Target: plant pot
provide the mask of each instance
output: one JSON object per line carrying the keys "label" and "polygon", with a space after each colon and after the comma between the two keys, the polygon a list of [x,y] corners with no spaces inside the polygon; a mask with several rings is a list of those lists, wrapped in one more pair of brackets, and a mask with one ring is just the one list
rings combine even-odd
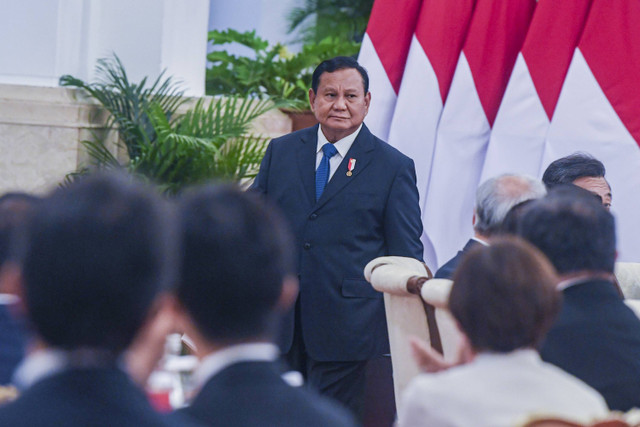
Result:
{"label": "plant pot", "polygon": [[302,110],[304,111],[297,110],[281,109],[291,120],[292,124],[292,131],[303,129],[314,125],[318,123],[312,111],[310,110]]}

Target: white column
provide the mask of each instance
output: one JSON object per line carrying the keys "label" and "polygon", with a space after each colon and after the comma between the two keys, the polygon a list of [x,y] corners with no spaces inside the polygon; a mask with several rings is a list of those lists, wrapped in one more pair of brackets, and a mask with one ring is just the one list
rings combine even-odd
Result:
{"label": "white column", "polygon": [[116,53],[123,62],[131,80],[136,81],[147,75],[152,79],[166,68],[168,74],[183,82],[188,95],[204,95],[204,82],[209,0],[0,0],[0,40],[0,83],[47,86],[56,86],[60,75],[68,74],[91,80],[97,59]]}

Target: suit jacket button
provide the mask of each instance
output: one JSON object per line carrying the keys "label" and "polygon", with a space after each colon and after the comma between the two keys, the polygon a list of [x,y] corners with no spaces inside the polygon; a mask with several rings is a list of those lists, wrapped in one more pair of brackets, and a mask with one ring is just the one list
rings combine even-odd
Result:
{"label": "suit jacket button", "polygon": [[314,213],[312,213],[309,218],[311,220],[315,220],[318,216],[318,214]]}
{"label": "suit jacket button", "polygon": [[303,246],[305,250],[307,250],[311,248],[311,244],[309,242],[305,242]]}

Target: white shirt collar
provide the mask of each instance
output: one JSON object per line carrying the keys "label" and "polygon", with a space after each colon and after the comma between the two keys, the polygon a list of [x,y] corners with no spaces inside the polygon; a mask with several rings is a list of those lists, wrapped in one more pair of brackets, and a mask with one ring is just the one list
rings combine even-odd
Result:
{"label": "white shirt collar", "polygon": [[[70,368],[86,368],[106,366],[110,366],[113,360],[113,356],[108,352],[100,349],[86,348],[81,348],[69,351],[50,347],[37,350],[27,355],[19,365],[13,375],[12,379],[15,386],[20,390],[27,389],[37,382],[51,376]],[[119,358],[116,362],[120,366],[120,362]]]}
{"label": "white shirt collar", "polygon": [[[337,141],[333,144],[341,158],[344,158],[355,140],[360,131],[362,127],[362,123],[353,133]],[[318,125],[318,132],[316,153],[320,153],[321,150],[324,145],[329,142],[322,131],[321,125]]]}
{"label": "white shirt collar", "polygon": [[471,240],[473,240],[485,246],[489,246],[489,244],[485,241],[480,239],[480,238],[473,236],[475,237],[471,237]]}
{"label": "white shirt collar", "polygon": [[245,344],[234,345],[212,353],[202,359],[200,365],[193,374],[193,383],[196,389],[200,388],[212,377],[231,365],[236,363],[248,361],[275,361],[279,355],[279,351],[277,346],[271,343],[249,343]]}
{"label": "white shirt collar", "polygon": [[13,382],[19,390],[24,390],[30,387],[35,383],[45,378],[64,370],[67,365],[67,359],[63,351],[50,349],[38,350],[28,355],[18,366],[13,376]]}

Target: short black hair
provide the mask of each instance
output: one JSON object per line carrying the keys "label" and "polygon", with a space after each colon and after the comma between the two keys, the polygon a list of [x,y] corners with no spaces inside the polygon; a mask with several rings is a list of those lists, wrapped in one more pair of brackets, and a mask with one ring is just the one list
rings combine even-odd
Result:
{"label": "short black hair", "polygon": [[518,227],[519,234],[543,252],[553,264],[560,275],[585,270],[613,273],[615,264],[616,250],[615,219],[590,192],[572,185],[554,187],[545,198],[534,201],[525,209]]}
{"label": "short black hair", "polygon": [[523,348],[536,348],[552,324],[561,304],[561,294],[556,289],[557,277],[553,268],[546,258],[530,244],[513,236],[492,239],[489,246],[479,245],[465,254],[453,278],[454,283],[449,298],[449,308],[475,351],[500,352],[504,353]]}
{"label": "short black hair", "polygon": [[31,211],[39,199],[36,196],[21,192],[10,192],[0,196],[0,266],[9,259],[17,257],[20,251],[21,235]]}
{"label": "short black hair", "polygon": [[356,69],[361,75],[363,82],[364,94],[366,95],[369,90],[369,78],[366,69],[359,64],[354,58],[345,56],[339,56],[328,60],[326,60],[319,64],[314,71],[312,77],[312,89],[314,93],[317,93],[321,75],[326,72],[331,73],[341,69]]}
{"label": "short black hair", "polygon": [[156,296],[168,282],[172,263],[170,235],[173,224],[169,207],[154,190],[123,176],[96,174],[80,180],[67,187],[58,189],[38,203],[28,224],[26,250],[22,261],[26,304],[30,322],[48,345],[68,350],[83,347],[99,349],[118,355],[128,346],[143,323]]}
{"label": "short black hair", "polygon": [[605,177],[606,170],[603,163],[589,154],[581,152],[577,152],[568,156],[556,160],[549,164],[543,175],[542,180],[548,190],[558,185],[572,184],[577,179],[585,177]]}
{"label": "short black hair", "polygon": [[182,245],[181,273],[177,293],[178,298],[192,318],[203,337],[216,342],[237,342],[257,337],[273,338],[277,327],[278,315],[275,308],[281,294],[284,278],[293,272],[292,238],[280,214],[257,194],[244,192],[235,187],[227,185],[209,185],[185,194],[180,200],[179,205]]}

